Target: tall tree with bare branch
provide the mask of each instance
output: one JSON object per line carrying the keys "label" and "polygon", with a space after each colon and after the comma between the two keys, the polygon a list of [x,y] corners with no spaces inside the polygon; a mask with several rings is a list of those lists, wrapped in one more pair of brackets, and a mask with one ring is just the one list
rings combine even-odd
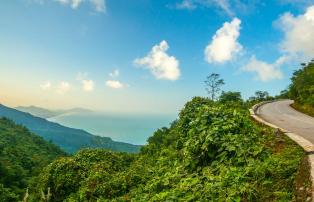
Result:
{"label": "tall tree with bare branch", "polygon": [[219,74],[215,73],[213,73],[209,75],[205,81],[206,88],[205,88],[209,95],[212,101],[213,99],[213,101],[217,98],[220,91],[221,86],[225,84],[223,79],[221,79]]}

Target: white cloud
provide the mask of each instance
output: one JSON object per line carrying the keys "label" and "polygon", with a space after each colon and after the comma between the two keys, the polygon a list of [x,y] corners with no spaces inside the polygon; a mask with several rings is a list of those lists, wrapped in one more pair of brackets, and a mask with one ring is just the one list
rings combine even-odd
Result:
{"label": "white cloud", "polygon": [[120,73],[118,69],[116,69],[111,72],[109,74],[110,77],[115,78],[113,77],[118,77]]}
{"label": "white cloud", "polygon": [[84,92],[85,91],[90,92],[94,90],[94,81],[92,80],[82,80],[82,84]]}
{"label": "white cloud", "polygon": [[192,10],[196,8],[198,6],[191,0],[183,0],[183,1],[176,4],[176,8],[179,9],[183,9]]}
{"label": "white cloud", "polygon": [[284,35],[284,39],[281,43],[281,47],[283,51],[292,54],[301,54],[308,57],[313,57],[314,53],[314,6],[307,7],[306,13],[296,16],[295,16],[290,13],[286,13],[280,17],[280,18],[277,22],[277,26],[283,31]]}
{"label": "white cloud", "polygon": [[76,9],[84,2],[86,2],[92,5],[97,12],[105,12],[106,10],[106,1],[104,0],[54,0],[64,5],[69,5],[72,7],[70,8]]}
{"label": "white cloud", "polygon": [[104,0],[90,0],[91,2],[94,6],[96,11],[101,12],[105,12],[106,10],[106,1]]}
{"label": "white cloud", "polygon": [[126,86],[119,81],[115,80],[108,80],[107,82],[106,80],[106,85],[111,88],[118,89],[124,88]]}
{"label": "white cloud", "polygon": [[71,88],[70,84],[68,82],[62,81],[62,83],[61,81],[57,87],[57,93],[62,94],[64,94],[68,92]]}
{"label": "white cloud", "polygon": [[169,49],[168,43],[165,40],[161,41],[159,45],[155,45],[145,58],[141,58],[135,59],[134,64],[138,66],[143,66],[149,69],[154,76],[158,79],[171,80],[177,80],[180,76],[179,61],[173,56],[169,56],[166,51]]}
{"label": "white cloud", "polygon": [[83,91],[90,92],[94,90],[94,87],[95,85],[93,80],[87,79],[88,75],[88,73],[86,72],[79,72],[77,75],[76,79],[81,82]]}
{"label": "white cloud", "polygon": [[229,0],[213,0],[214,3],[229,15],[229,16],[233,16],[234,14],[232,10],[230,8],[230,4]]}
{"label": "white cloud", "polygon": [[225,22],[222,27],[218,30],[217,30],[215,34],[212,38],[212,40],[210,44],[208,44],[204,52],[205,56],[205,60],[209,63],[223,63],[232,59],[238,53],[242,50],[242,45],[237,41],[240,35],[240,26],[241,22],[238,18],[234,18],[231,22]]}
{"label": "white cloud", "polygon": [[40,85],[40,88],[43,90],[49,90],[51,87],[51,82],[49,81],[46,82]]}
{"label": "white cloud", "polygon": [[257,5],[261,3],[261,1],[259,0],[249,0],[251,1],[243,0],[178,0],[174,7],[177,9],[184,10],[194,10],[198,8],[208,8],[217,10],[218,12],[222,12],[226,14],[231,17],[236,15],[237,14],[245,14],[250,13],[256,9]]}
{"label": "white cloud", "polygon": [[255,56],[252,56],[249,62],[243,67],[242,68],[243,71],[251,72],[255,72],[257,74],[256,79],[266,82],[271,80],[282,79],[283,77],[283,75],[280,69],[280,65],[281,65],[286,62],[287,62],[287,58],[285,58],[285,56],[278,58],[274,64],[270,64],[263,61],[257,60]]}

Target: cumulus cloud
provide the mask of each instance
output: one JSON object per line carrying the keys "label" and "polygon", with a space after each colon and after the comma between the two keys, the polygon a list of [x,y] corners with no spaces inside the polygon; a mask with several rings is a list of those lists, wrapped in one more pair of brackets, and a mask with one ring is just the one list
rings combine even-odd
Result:
{"label": "cumulus cloud", "polygon": [[106,86],[107,86],[114,89],[120,89],[125,87],[126,86],[119,81],[115,80],[109,80],[107,81],[106,82]]}
{"label": "cumulus cloud", "polygon": [[272,64],[270,64],[260,60],[257,60],[255,56],[252,56],[249,62],[243,67],[242,68],[243,71],[251,72],[255,72],[257,74],[256,79],[266,82],[271,80],[282,79],[283,77],[283,75],[280,69],[280,65],[281,65],[286,62],[288,58],[284,56],[283,56],[279,58]]}
{"label": "cumulus cloud", "polygon": [[94,90],[94,81],[92,80],[82,80],[82,82],[83,90],[87,92],[90,92]]}
{"label": "cumulus cloud", "polygon": [[221,28],[217,30],[215,34],[212,38],[212,40],[206,47],[204,52],[205,56],[205,60],[209,63],[223,63],[232,59],[238,53],[242,50],[242,46],[238,41],[238,39],[240,35],[240,26],[241,22],[238,18],[234,18],[231,22],[225,22]]}
{"label": "cumulus cloud", "polygon": [[297,16],[295,16],[290,13],[286,13],[280,17],[280,18],[277,22],[278,27],[282,30],[284,34],[284,38],[281,43],[281,47],[283,51],[291,54],[303,54],[304,56],[311,57],[314,55],[314,44],[313,46],[314,40],[314,6],[311,6],[306,9],[305,13]]}
{"label": "cumulus cloud", "polygon": [[116,69],[111,72],[109,74],[110,77],[115,78],[113,77],[118,77],[120,73],[118,69]]}
{"label": "cumulus cloud", "polygon": [[91,4],[97,12],[105,12],[106,10],[106,1],[104,0],[54,0],[64,5],[69,5],[72,7],[70,8],[76,9],[84,2]]}
{"label": "cumulus cloud", "polygon": [[61,94],[65,94],[66,93],[71,89],[71,87],[69,83],[65,81],[61,81],[57,87],[57,93]]}
{"label": "cumulus cloud", "polygon": [[94,90],[94,87],[95,85],[93,80],[87,79],[88,75],[88,73],[86,72],[79,72],[77,75],[76,79],[81,82],[83,91],[90,92]]}
{"label": "cumulus cloud", "polygon": [[158,79],[171,80],[177,80],[180,76],[179,62],[174,56],[170,56],[166,53],[169,48],[168,44],[167,42],[163,40],[157,45],[153,46],[152,50],[150,51],[146,57],[135,59],[134,63],[135,65],[144,67],[150,70],[153,75]]}
{"label": "cumulus cloud", "polygon": [[40,85],[40,88],[43,90],[49,90],[51,87],[51,82],[49,81],[45,82],[44,83]]}

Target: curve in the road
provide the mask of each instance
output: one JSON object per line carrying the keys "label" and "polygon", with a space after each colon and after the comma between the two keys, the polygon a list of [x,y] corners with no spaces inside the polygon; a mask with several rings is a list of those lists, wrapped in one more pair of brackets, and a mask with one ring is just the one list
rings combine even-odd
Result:
{"label": "curve in the road", "polygon": [[314,118],[297,111],[290,106],[294,102],[291,100],[284,100],[282,101],[278,101],[265,104],[259,107],[256,113],[260,117],[266,121],[286,130],[301,136],[309,141],[314,144]]}

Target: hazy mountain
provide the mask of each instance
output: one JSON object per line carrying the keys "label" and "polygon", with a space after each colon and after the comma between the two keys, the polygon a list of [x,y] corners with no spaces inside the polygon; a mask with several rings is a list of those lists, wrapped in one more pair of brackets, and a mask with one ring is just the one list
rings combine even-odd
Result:
{"label": "hazy mountain", "polygon": [[62,148],[66,151],[72,153],[78,151],[79,149],[88,147],[91,148],[104,148],[109,149],[114,151],[133,152],[138,152],[141,146],[121,142],[117,142],[108,137],[95,136],[83,130],[66,127],[56,123],[50,122],[43,118],[37,117],[28,113],[4,106],[5,105],[0,105],[0,117],[5,117],[10,119],[19,124],[23,125],[36,134],[40,136],[49,141],[51,141]]}
{"label": "hazy mountain", "polygon": [[76,113],[87,113],[92,112],[91,110],[80,108],[76,108],[65,110],[51,110],[35,106],[20,106],[15,108],[16,109],[23,112],[29,113],[35,116],[43,118],[50,118],[56,116],[63,115],[61,114]]}

